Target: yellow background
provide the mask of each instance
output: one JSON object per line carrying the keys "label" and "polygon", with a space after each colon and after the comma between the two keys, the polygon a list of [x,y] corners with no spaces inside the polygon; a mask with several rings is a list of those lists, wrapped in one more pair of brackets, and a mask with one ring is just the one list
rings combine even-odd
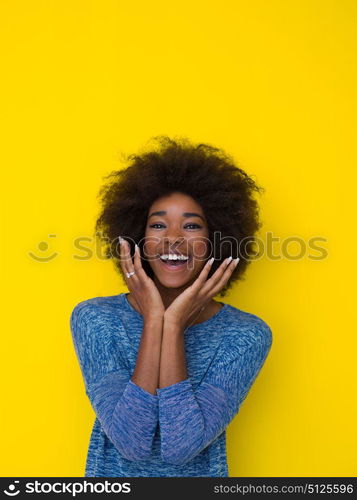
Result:
{"label": "yellow background", "polygon": [[[126,290],[112,264],[95,257],[85,260],[75,259],[74,238],[92,235],[99,206],[96,196],[106,174],[121,167],[119,156],[139,151],[153,135],[185,136],[196,142],[208,142],[224,149],[267,190],[260,200],[264,225],[260,234],[270,231],[279,239],[297,236],[307,242],[313,236],[324,237],[328,258],[318,261],[309,258],[273,260],[265,256],[252,264],[243,283],[239,284],[224,301],[261,317],[273,328],[273,345],[269,357],[239,413],[226,432],[230,476],[356,476],[356,384],[355,227],[356,177],[352,141],[355,136],[355,98],[356,4],[353,0],[193,1],[30,1],[1,1],[2,64],[1,89],[2,314],[1,399],[1,476],[82,476],[94,414],[85,392],[69,329],[70,312],[79,301],[95,296],[116,294]],[[44,264],[29,256],[29,251],[43,258],[57,251],[59,256]],[[39,249],[39,242],[48,242],[47,250]]]}

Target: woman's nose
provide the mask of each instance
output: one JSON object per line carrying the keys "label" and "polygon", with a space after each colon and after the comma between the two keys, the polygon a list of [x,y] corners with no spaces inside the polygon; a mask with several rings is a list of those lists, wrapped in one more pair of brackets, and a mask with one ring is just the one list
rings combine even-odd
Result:
{"label": "woman's nose", "polygon": [[176,244],[174,245],[178,245],[184,242],[184,238],[179,230],[171,229],[172,230],[168,230],[164,237],[166,239],[166,243],[170,246]]}

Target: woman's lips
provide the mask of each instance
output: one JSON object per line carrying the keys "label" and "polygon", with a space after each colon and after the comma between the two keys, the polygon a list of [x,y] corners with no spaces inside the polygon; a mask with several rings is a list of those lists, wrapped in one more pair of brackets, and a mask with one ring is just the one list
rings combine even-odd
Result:
{"label": "woman's lips", "polygon": [[191,260],[190,256],[189,259],[185,261],[174,261],[179,263],[173,264],[170,263],[173,261],[165,261],[161,260],[161,257],[159,260],[164,269],[168,271],[173,271],[173,272],[177,271],[181,271],[187,267]]}

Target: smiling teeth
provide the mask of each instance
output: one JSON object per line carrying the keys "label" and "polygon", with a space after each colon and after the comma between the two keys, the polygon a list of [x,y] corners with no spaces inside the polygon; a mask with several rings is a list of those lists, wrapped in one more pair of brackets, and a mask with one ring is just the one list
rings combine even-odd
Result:
{"label": "smiling teeth", "polygon": [[159,257],[163,260],[188,260],[188,257],[183,255],[171,254],[164,254]]}

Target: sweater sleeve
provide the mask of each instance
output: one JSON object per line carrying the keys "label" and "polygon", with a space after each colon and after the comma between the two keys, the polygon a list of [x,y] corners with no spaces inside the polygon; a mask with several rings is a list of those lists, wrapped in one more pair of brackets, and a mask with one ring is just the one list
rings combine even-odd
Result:
{"label": "sweater sleeve", "polygon": [[264,322],[262,327],[256,327],[239,335],[233,345],[231,341],[222,350],[222,354],[217,356],[217,361],[213,362],[206,376],[194,390],[190,378],[157,390],[159,401],[159,417],[161,440],[161,457],[165,462],[178,465],[184,464],[190,461],[217,438],[234,418],[263,365],[272,344],[272,334],[268,325]]}
{"label": "sweater sleeve", "polygon": [[84,381],[86,393],[106,435],[123,457],[132,461],[143,460],[151,456],[151,447],[158,421],[158,397],[146,391],[131,380],[130,374],[119,353],[113,347],[107,325],[99,317],[94,307],[83,302],[75,307],[71,315],[70,324],[74,346]]}

